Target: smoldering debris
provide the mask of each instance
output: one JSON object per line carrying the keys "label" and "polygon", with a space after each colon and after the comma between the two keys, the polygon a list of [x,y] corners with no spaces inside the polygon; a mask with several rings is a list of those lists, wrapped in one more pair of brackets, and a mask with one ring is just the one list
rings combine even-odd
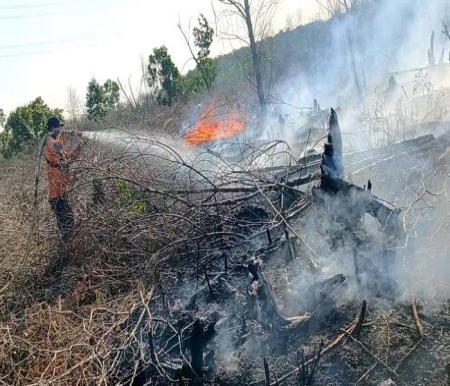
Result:
{"label": "smoldering debris", "polygon": [[[88,151],[77,172],[93,179],[95,195],[101,190],[101,200],[90,206],[91,188],[83,183],[73,189],[82,205],[77,211],[81,221],[76,230],[79,241],[67,250],[75,262],[62,273],[60,296],[55,298],[50,290],[55,278],[44,278],[37,270],[31,277],[24,272],[19,275],[2,314],[2,354],[11,360],[3,362],[2,373],[6,383],[17,384],[35,380],[69,384],[81,378],[92,383],[163,384],[182,382],[213,384],[271,384],[303,382],[332,383],[337,376],[342,383],[385,380],[389,377],[413,385],[430,379],[431,384],[442,376],[448,338],[442,327],[448,319],[448,306],[441,307],[448,293],[448,284],[438,280],[446,269],[443,252],[429,246],[430,240],[445,238],[448,230],[447,190],[448,140],[430,135],[379,148],[343,155],[345,181],[323,167],[322,154],[309,154],[289,164],[279,165],[278,143],[245,149],[249,161],[238,164],[199,150],[192,163],[167,144],[152,139],[144,152],[102,150],[101,145]],[[44,340],[32,332],[45,325],[50,318],[55,325]],[[422,363],[437,362],[435,372],[418,373]],[[14,294],[19,285],[22,293],[34,292],[24,299]],[[443,217],[429,217],[434,211],[440,211]],[[428,257],[419,253],[429,247]],[[431,309],[439,303],[439,314]],[[334,157],[334,148],[330,145],[330,157]],[[26,308],[26,314],[15,311]]]}

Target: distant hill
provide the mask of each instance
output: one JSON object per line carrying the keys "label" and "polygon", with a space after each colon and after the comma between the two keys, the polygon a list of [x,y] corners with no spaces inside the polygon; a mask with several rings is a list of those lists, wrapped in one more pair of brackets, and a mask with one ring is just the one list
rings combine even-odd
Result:
{"label": "distant hill", "polygon": [[[362,87],[366,89],[373,87],[386,72],[422,65],[426,64],[430,33],[434,28],[438,33],[448,16],[445,12],[445,1],[424,2],[417,0],[369,0],[345,15],[338,15],[327,21],[317,21],[289,30],[283,31],[261,42],[270,59],[270,74],[273,94],[277,97],[295,103],[311,102],[314,97],[322,98],[327,103],[332,103],[355,92],[355,74]],[[249,48],[245,47],[226,55],[216,58],[219,70],[216,82],[217,87],[235,87],[241,85],[251,72],[251,60]],[[441,36],[437,33],[436,51],[440,51],[443,45]],[[352,61],[352,50],[354,57],[354,67]]]}

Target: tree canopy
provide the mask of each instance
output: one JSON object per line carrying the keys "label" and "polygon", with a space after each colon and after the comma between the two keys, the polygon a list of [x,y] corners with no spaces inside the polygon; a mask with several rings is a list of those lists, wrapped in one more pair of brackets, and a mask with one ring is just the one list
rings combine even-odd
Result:
{"label": "tree canopy", "polygon": [[4,127],[4,126],[6,122],[6,117],[4,113],[3,109],[0,109],[0,127]]}
{"label": "tree canopy", "polygon": [[5,130],[0,135],[0,152],[6,159],[20,151],[25,145],[41,138],[47,133],[47,122],[50,117],[57,116],[62,119],[63,110],[59,109],[52,109],[45,103],[40,96],[27,105],[18,107],[14,111],[10,113],[6,122]]}
{"label": "tree canopy", "polygon": [[204,15],[200,14],[197,26],[193,28],[193,32],[195,48],[191,46],[189,36],[183,30],[180,24],[178,26],[187,44],[193,58],[196,64],[196,68],[188,72],[185,76],[181,75],[173,61],[165,46],[153,49],[153,53],[149,56],[148,69],[148,82],[150,86],[155,92],[157,101],[161,104],[166,105],[172,105],[175,100],[181,95],[188,96],[210,88],[215,77],[216,69],[215,61],[210,58],[210,48],[213,40],[214,32]]}
{"label": "tree canopy", "polygon": [[109,79],[102,85],[99,84],[96,79],[93,79],[89,82],[86,97],[86,105],[88,118],[97,121],[102,119],[106,116],[107,112],[116,109],[119,103],[120,97],[119,87],[117,83]]}
{"label": "tree canopy", "polygon": [[215,62],[209,57],[210,53],[210,48],[213,40],[214,32],[213,28],[210,27],[208,21],[203,14],[200,14],[198,21],[198,26],[193,28],[194,41],[195,45],[198,49],[196,61],[198,68],[201,72],[204,78],[206,87],[210,88],[215,76]]}
{"label": "tree canopy", "polygon": [[148,71],[149,77],[149,85],[157,91],[157,99],[160,104],[171,105],[180,93],[181,89],[181,76],[178,69],[174,63],[166,47],[162,45],[161,47],[153,49],[153,53],[149,57]]}
{"label": "tree canopy", "polygon": [[209,25],[208,21],[203,14],[200,14],[198,20],[199,26],[193,28],[193,32],[195,45],[198,49],[197,58],[200,60],[206,59],[210,54],[210,49],[213,39],[214,31]]}

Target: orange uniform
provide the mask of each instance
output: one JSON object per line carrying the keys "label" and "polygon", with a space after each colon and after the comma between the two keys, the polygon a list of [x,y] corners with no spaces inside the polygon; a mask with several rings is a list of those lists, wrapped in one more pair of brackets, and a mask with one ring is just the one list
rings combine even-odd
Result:
{"label": "orange uniform", "polygon": [[49,201],[64,196],[72,180],[72,178],[69,173],[69,165],[79,154],[81,148],[78,145],[72,152],[64,148],[65,143],[65,139],[62,134],[58,134],[56,138],[50,135],[48,136],[44,151],[44,155],[47,163],[48,185],[48,191]]}

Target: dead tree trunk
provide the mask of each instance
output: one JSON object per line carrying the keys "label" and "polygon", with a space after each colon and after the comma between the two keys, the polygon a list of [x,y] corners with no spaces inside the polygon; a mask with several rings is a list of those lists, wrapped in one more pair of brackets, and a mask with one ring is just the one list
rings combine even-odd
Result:
{"label": "dead tree trunk", "polygon": [[260,105],[264,106],[267,102],[265,96],[263,82],[261,60],[260,56],[258,52],[256,41],[255,39],[253,26],[251,16],[249,0],[244,0],[245,21],[247,26],[248,33],[253,64],[253,68],[255,73],[256,87]]}
{"label": "dead tree trunk", "polygon": [[331,136],[331,140],[333,147],[333,158],[335,163],[336,169],[336,173],[338,178],[342,178],[344,174],[344,171],[342,157],[342,138],[337,115],[336,111],[332,107],[330,111],[329,122],[329,126],[327,132],[328,135]]}
{"label": "dead tree trunk", "polygon": [[428,62],[430,66],[434,66],[435,64],[434,45],[434,37],[435,33],[436,32],[432,31],[430,39],[430,46],[427,53],[428,53]]}
{"label": "dead tree trunk", "polygon": [[204,350],[206,345],[213,337],[215,332],[214,327],[215,323],[208,323],[205,330],[204,323],[200,319],[196,319],[193,325],[190,337],[189,347],[191,354],[191,366],[196,376],[201,376],[203,372],[204,362]]}
{"label": "dead tree trunk", "polygon": [[196,374],[200,376],[202,374],[204,362],[203,359],[203,326],[198,318],[194,323],[190,338],[191,365]]}
{"label": "dead tree trunk", "polygon": [[355,85],[358,95],[358,96],[361,101],[363,94],[363,92],[362,87],[360,82],[357,68],[356,61],[353,44],[353,40],[350,29],[347,32],[347,39],[350,53],[350,57],[353,73]]}

